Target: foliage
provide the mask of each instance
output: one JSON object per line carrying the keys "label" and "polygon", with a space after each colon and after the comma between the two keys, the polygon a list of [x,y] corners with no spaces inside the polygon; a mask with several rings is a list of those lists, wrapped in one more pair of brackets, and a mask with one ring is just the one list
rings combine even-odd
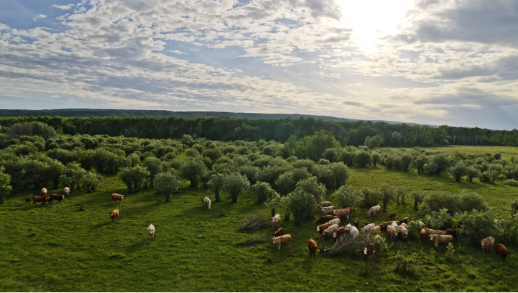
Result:
{"label": "foliage", "polygon": [[241,227],[244,230],[249,230],[256,231],[263,228],[267,227],[270,223],[270,221],[263,215],[257,214],[255,215],[250,215],[246,216],[243,223]]}
{"label": "foliage", "polygon": [[380,154],[376,152],[372,152],[371,154],[371,158],[373,166],[376,167],[377,163],[379,163],[381,159],[381,158]]}
{"label": "foliage", "polygon": [[368,153],[364,151],[358,151],[356,155],[356,161],[360,167],[364,167],[367,165],[371,164],[372,160],[371,155]]}
{"label": "foliage", "polygon": [[197,187],[199,183],[201,175],[205,172],[207,168],[206,166],[201,159],[193,159],[186,162],[180,167],[180,171],[182,175],[185,179],[190,180],[191,187]]}
{"label": "foliage", "polygon": [[360,205],[363,201],[365,196],[363,194],[360,190],[357,190],[352,187],[348,185],[342,186],[331,195],[331,197],[341,208],[350,207],[356,207]]}
{"label": "foliage", "polygon": [[463,228],[470,240],[472,245],[480,245],[480,240],[486,237],[486,233],[492,232],[493,227],[494,215],[492,211],[483,212],[475,210],[469,211],[471,212],[466,211],[459,214],[459,220],[463,222]]}
{"label": "foliage", "polygon": [[407,190],[408,189],[404,186],[400,186],[398,187],[397,187],[395,193],[397,201],[398,206],[399,204],[399,203],[400,198],[403,205],[405,202],[405,198]]}
{"label": "foliage", "polygon": [[417,253],[413,252],[411,256],[406,256],[399,250],[394,258],[396,263],[397,263],[396,271],[406,273],[412,274],[416,274],[417,272],[416,266],[419,258]]}
{"label": "foliage", "polygon": [[251,189],[257,197],[257,201],[260,202],[264,202],[275,193],[275,192],[268,183],[264,182],[257,182],[257,183],[251,186]]}
{"label": "foliage", "polygon": [[364,196],[364,200],[362,204],[363,207],[368,208],[369,208],[378,204],[381,200],[381,194],[379,190],[380,189],[374,189],[366,187],[367,188],[362,188],[361,191],[362,192]]}
{"label": "foliage", "polygon": [[231,197],[233,203],[236,203],[238,199],[238,196],[246,192],[250,187],[250,183],[246,177],[247,176],[241,175],[238,173],[232,173],[225,176],[224,189],[228,192]]}
{"label": "foliage", "polygon": [[430,227],[434,229],[443,229],[447,228],[452,227],[453,221],[450,214],[449,214],[447,209],[446,208],[442,208],[439,212],[435,211],[433,211],[428,215],[424,217],[423,221],[427,227]]}
{"label": "foliage", "polygon": [[459,210],[462,211],[467,211],[469,212],[475,209],[482,212],[488,211],[489,209],[483,197],[478,194],[479,193],[472,192],[468,192],[464,189],[460,194]]}
{"label": "foliage", "polygon": [[336,162],[338,154],[337,150],[334,148],[330,148],[326,150],[325,150],[323,154],[323,158],[329,161],[330,162]]}
{"label": "foliage", "polygon": [[432,191],[434,192],[428,192],[423,201],[419,206],[418,215],[424,217],[432,212],[438,212],[443,209],[447,209],[452,216],[459,209],[460,199],[459,195],[448,192]]}
{"label": "foliage", "polygon": [[285,173],[279,176],[279,177],[275,182],[275,186],[278,192],[282,195],[286,195],[291,192],[295,189],[296,183],[292,172],[289,171]]}
{"label": "foliage", "polygon": [[396,193],[396,189],[392,186],[386,183],[385,183],[380,186],[379,190],[380,196],[381,194],[381,199],[383,203],[383,211],[385,212],[388,205],[394,198]]}
{"label": "foliage", "polygon": [[311,194],[313,197],[316,205],[323,201],[324,197],[326,193],[326,189],[324,185],[318,182],[316,177],[312,177],[299,181],[296,185],[296,190],[301,189],[307,193]]}
{"label": "foliage", "polygon": [[376,148],[383,144],[383,139],[380,134],[375,136],[372,137],[372,138],[368,136],[365,138],[364,145],[368,146],[371,150],[372,149]]}
{"label": "foliage", "polygon": [[85,187],[87,189],[87,193],[89,193],[93,190],[95,190],[96,186],[100,183],[103,178],[103,176],[99,173],[91,171],[87,173],[81,178],[80,182],[84,188]]}
{"label": "foliage", "polygon": [[156,190],[162,193],[166,196],[166,202],[169,202],[171,195],[177,192],[181,184],[180,180],[176,174],[170,171],[157,174],[154,180],[154,186]]}
{"label": "foliage", "polygon": [[429,175],[433,175],[434,177],[440,175],[440,173],[447,169],[450,165],[450,161],[448,157],[447,157],[443,154],[438,154],[433,156],[429,159],[429,161],[424,166],[424,171],[428,173]]}
{"label": "foliage", "polygon": [[276,209],[281,207],[281,198],[279,194],[278,193],[274,193],[270,201],[265,202],[265,205],[270,208],[272,217],[274,217],[276,213]]}
{"label": "foliage", "polygon": [[216,173],[218,174],[213,174],[207,184],[208,187],[214,192],[215,196],[215,201],[218,202],[221,200],[220,195],[220,191],[223,189],[225,181],[225,175],[224,175],[220,173]]}
{"label": "foliage", "polygon": [[161,171],[162,173],[162,167],[161,160],[155,157],[147,157],[142,164],[143,167],[146,167],[147,171],[149,171],[149,178],[151,185],[151,187],[153,187],[155,178]]}
{"label": "foliage", "polygon": [[467,181],[472,182],[473,182],[473,179],[478,178],[482,175],[481,174],[479,170],[471,166],[469,167],[467,167],[466,170]]}
{"label": "foliage", "polygon": [[403,171],[408,171],[409,166],[413,163],[413,159],[411,155],[405,153],[405,154],[402,155],[399,161],[400,161],[400,166]]}
{"label": "foliage", "polygon": [[301,224],[304,219],[310,217],[313,211],[317,205],[315,202],[314,196],[310,193],[306,191],[302,188],[298,188],[288,195],[288,200],[287,205],[290,212],[294,217],[295,224]]}
{"label": "foliage", "polygon": [[9,174],[4,174],[6,173],[2,172],[6,170],[2,167],[0,167],[0,204],[3,204],[6,197],[12,190],[12,186],[11,188],[10,183],[11,178]]}

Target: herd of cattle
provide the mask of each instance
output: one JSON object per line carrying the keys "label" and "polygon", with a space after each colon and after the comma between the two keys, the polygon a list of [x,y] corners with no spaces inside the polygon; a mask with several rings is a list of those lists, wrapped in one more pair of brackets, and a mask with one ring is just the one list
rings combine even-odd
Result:
{"label": "herd of cattle", "polygon": [[[328,200],[320,203],[316,208],[323,214],[316,222],[316,230],[322,237],[331,237],[335,239],[339,239],[339,237],[349,237],[355,240],[359,234],[359,227],[360,223],[358,220],[341,227],[339,227],[340,223],[344,218],[347,220],[356,214],[356,210],[350,207],[344,209],[336,210]],[[408,223],[411,217],[406,217],[400,220],[395,220],[396,213],[393,213],[388,216],[392,221],[384,222],[377,225],[371,222],[365,223],[362,229],[363,234],[372,233],[375,237],[374,243],[368,245],[363,248],[363,252],[366,256],[371,257],[379,250],[381,242],[381,232],[385,231],[388,237],[394,240],[399,236],[405,241],[408,237]],[[420,239],[424,243],[428,237],[433,243],[436,248],[440,244],[447,245],[457,239],[457,229],[438,230],[427,228],[423,222],[419,221]],[[284,230],[281,226],[277,231],[273,233],[273,244],[277,247],[279,252],[282,246],[286,245],[291,248],[291,234],[284,234]],[[495,239],[491,236],[481,240],[481,246],[484,253],[487,250],[492,251]],[[500,256],[503,260],[511,254],[502,243],[496,243],[496,254]],[[317,242],[312,239],[308,239],[308,249],[310,254],[310,258],[315,258],[318,247]],[[378,205],[371,208],[367,213],[368,217],[374,216],[381,211],[381,206]],[[280,215],[276,214],[272,219],[272,227],[280,225]],[[458,225],[462,225],[461,221]]]}

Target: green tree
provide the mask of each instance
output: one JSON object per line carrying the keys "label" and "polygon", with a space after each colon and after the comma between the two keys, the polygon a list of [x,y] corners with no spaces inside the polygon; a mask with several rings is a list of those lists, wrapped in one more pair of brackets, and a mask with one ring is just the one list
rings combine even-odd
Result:
{"label": "green tree", "polygon": [[343,208],[359,206],[363,201],[365,197],[363,193],[359,190],[357,190],[350,186],[344,185],[334,192],[331,197],[334,201],[338,203],[339,206]]}
{"label": "green tree", "polygon": [[406,153],[402,155],[399,161],[401,166],[400,166],[403,171],[408,171],[409,166],[412,164],[413,160],[412,156]]}
{"label": "green tree", "polygon": [[148,172],[146,167],[140,166],[136,166],[132,168],[131,169],[131,177],[132,179],[135,192],[140,192],[142,184],[146,182],[148,177],[150,176],[150,172],[149,171]]}
{"label": "green tree", "polygon": [[59,177],[65,173],[66,167],[60,162],[55,160],[50,164],[48,172],[49,177],[53,180],[54,185],[54,189],[58,189],[59,187]]}
{"label": "green tree", "polygon": [[482,212],[485,212],[489,210],[489,207],[482,196],[475,192],[468,192],[464,190],[460,193],[459,206],[459,210],[462,211],[467,211],[469,212],[475,209]]}
{"label": "green tree", "polygon": [[181,166],[180,169],[182,176],[191,182],[191,187],[197,187],[199,183],[200,177],[207,168],[201,159],[194,159],[188,161]]}
{"label": "green tree", "polygon": [[466,180],[472,183],[474,178],[479,178],[481,175],[480,171],[475,168],[471,166],[466,168],[466,176],[467,176]]}
{"label": "green tree", "polygon": [[151,187],[153,187],[155,177],[160,173],[162,172],[162,161],[159,159],[155,157],[147,157],[142,164],[143,167],[146,167],[149,172],[149,178]]}
{"label": "green tree", "polygon": [[462,176],[468,175],[467,174],[467,168],[463,161],[459,161],[454,166],[450,168],[450,172],[455,179],[455,181],[459,182]]}
{"label": "green tree", "polygon": [[276,209],[281,208],[281,198],[279,194],[278,193],[274,193],[270,201],[265,202],[266,205],[270,208],[272,217],[274,217],[276,213]]}
{"label": "green tree", "polygon": [[449,168],[450,164],[450,162],[449,158],[442,154],[438,154],[433,156],[432,156],[428,163],[424,165],[424,170],[431,175],[435,177],[436,176],[440,175],[440,173]]}
{"label": "green tree", "polygon": [[281,174],[277,180],[275,182],[275,186],[278,192],[282,195],[286,195],[294,190],[295,188],[296,183],[294,179],[293,172],[289,171],[282,174]]}
{"label": "green tree", "polygon": [[287,205],[290,212],[294,217],[295,224],[300,224],[304,219],[309,217],[312,213],[316,206],[314,198],[312,194],[307,192],[303,188],[298,188],[288,195],[288,201]]}
{"label": "green tree", "polygon": [[315,177],[311,177],[300,181],[296,184],[296,189],[301,189],[310,194],[314,197],[316,206],[317,205],[323,201],[324,197],[326,193],[326,189],[324,185],[318,182],[317,178]]}
{"label": "green tree", "polygon": [[424,191],[415,191],[411,193],[411,195],[414,200],[414,209],[417,211],[419,207],[419,206],[422,202],[426,196],[426,192]]}
{"label": "green tree", "polygon": [[360,167],[364,167],[372,162],[372,159],[370,154],[364,151],[358,151],[356,155],[356,161]]}
{"label": "green tree", "polygon": [[367,136],[365,140],[364,145],[368,146],[371,150],[372,149],[379,147],[383,142],[383,138],[379,135],[377,135],[372,137]]}
{"label": "green tree", "polygon": [[130,193],[134,192],[132,191],[132,187],[133,183],[131,169],[131,167],[125,167],[120,170],[118,174],[118,178],[127,186],[129,194]]}
{"label": "green tree", "polygon": [[214,193],[216,202],[222,201],[221,200],[220,195],[220,191],[223,189],[225,181],[225,176],[222,174],[218,173],[212,175],[211,178],[207,184],[209,187]]}
{"label": "green tree", "polygon": [[402,204],[404,204],[405,197],[407,189],[405,186],[401,186],[396,188],[396,195],[397,203],[399,206],[399,201],[401,197]]}
{"label": "green tree", "polygon": [[331,162],[336,162],[338,154],[337,150],[334,148],[330,148],[326,150],[325,151],[323,154],[323,158],[326,159]]}
{"label": "green tree", "polygon": [[381,196],[381,197],[383,204],[383,211],[385,212],[388,205],[393,199],[396,193],[396,191],[394,187],[386,183],[385,183],[381,185],[379,189]]}
{"label": "green tree", "polygon": [[267,198],[272,196],[275,192],[268,183],[264,182],[257,182],[257,183],[251,186],[251,190],[253,191],[257,198],[258,203],[259,202],[264,202],[268,199]]}
{"label": "green tree", "polygon": [[494,216],[493,212],[489,211],[484,212],[475,210],[473,210],[470,212],[466,211],[459,214],[459,220],[463,222],[463,228],[465,232],[468,236],[470,240],[472,245],[480,245],[480,240],[486,237],[486,233],[487,233],[493,230],[493,226]]}
{"label": "green tree", "polygon": [[89,193],[93,190],[95,190],[95,187],[100,183],[103,178],[103,177],[100,173],[89,171],[91,172],[87,172],[81,179],[80,181],[81,185],[87,189],[87,193]]}
{"label": "green tree", "polygon": [[166,197],[166,202],[169,202],[172,194],[176,193],[181,185],[181,183],[177,175],[169,171],[160,173],[155,176],[153,187],[161,193],[163,193]]}
{"label": "green tree", "polygon": [[237,202],[238,198],[238,196],[246,192],[250,187],[250,183],[246,177],[246,176],[241,175],[238,173],[232,173],[225,176],[224,190],[225,189],[230,195],[233,203]]}
{"label": "green tree", "polygon": [[334,163],[330,164],[330,168],[333,174],[336,181],[336,187],[338,188],[341,186],[345,185],[350,176],[351,176],[351,172],[347,166],[342,162],[337,162],[339,163]]}
{"label": "green tree", "polygon": [[11,186],[10,185],[11,176],[9,174],[5,174],[5,169],[2,167],[0,167],[0,204],[3,204],[6,197],[12,190]]}
{"label": "green tree", "polygon": [[371,157],[372,163],[375,168],[377,164],[378,163],[379,163],[381,159],[381,158],[380,154],[376,152],[372,152]]}

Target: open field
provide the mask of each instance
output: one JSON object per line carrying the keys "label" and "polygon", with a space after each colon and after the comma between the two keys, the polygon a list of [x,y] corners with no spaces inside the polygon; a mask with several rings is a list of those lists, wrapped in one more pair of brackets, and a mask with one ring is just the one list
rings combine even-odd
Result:
{"label": "open field", "polygon": [[[204,188],[189,188],[185,181],[180,192],[172,197],[171,203],[164,203],[164,196],[148,189],[137,195],[127,195],[120,205],[111,203],[110,194],[114,192],[126,194],[125,186],[114,176],[105,178],[95,193],[87,194],[83,191],[74,191],[61,203],[30,206],[24,200],[32,194],[32,188],[9,196],[5,204],[0,206],[0,280],[0,291],[355,291],[517,291],[518,281],[514,276],[518,267],[516,246],[507,246],[512,253],[505,262],[493,254],[483,254],[479,246],[473,248],[463,236],[455,245],[455,257],[447,260],[444,246],[435,249],[431,243],[422,246],[418,239],[387,241],[394,244],[365,274],[365,258],[360,252],[343,254],[331,257],[318,254],[315,260],[310,260],[306,240],[318,237],[313,220],[297,226],[282,220],[281,225],[293,238],[291,250],[284,246],[279,254],[271,242],[271,229],[260,230],[257,234],[269,240],[251,245],[236,245],[254,234],[239,230],[246,214],[259,213],[269,216],[269,211],[264,204],[257,204],[251,191],[239,198],[239,202],[233,205],[227,195],[223,195],[220,203],[213,202],[211,210],[203,209],[198,196],[214,196]],[[428,189],[435,190],[447,190],[457,193],[464,189],[480,193],[500,217],[506,213],[510,201],[518,197],[518,188],[503,185],[500,179],[494,184],[480,183],[455,182],[447,172],[435,179],[427,175],[418,175],[414,169],[408,172],[389,170],[379,167],[351,168],[352,175],[347,184],[359,187],[376,187],[385,182],[395,186],[406,186],[411,191]],[[388,221],[388,212],[397,212],[397,217],[411,216],[415,219],[412,201],[409,197],[404,205],[391,204],[385,213],[378,214],[374,219],[375,223]],[[396,254],[399,249],[406,257],[416,252],[418,259],[415,274],[397,272]],[[439,149],[445,151],[462,150],[466,152],[477,151],[501,152],[504,160],[518,152],[516,148],[456,147]],[[156,228],[155,242],[150,242],[145,229],[151,222]],[[118,207],[122,218],[112,223],[108,213]],[[359,208],[354,220],[367,221],[366,209]],[[85,205],[85,211],[78,211],[81,203]],[[326,243],[329,247],[333,242],[327,239]],[[62,192],[49,189],[49,193]],[[225,216],[219,215],[224,208]]]}

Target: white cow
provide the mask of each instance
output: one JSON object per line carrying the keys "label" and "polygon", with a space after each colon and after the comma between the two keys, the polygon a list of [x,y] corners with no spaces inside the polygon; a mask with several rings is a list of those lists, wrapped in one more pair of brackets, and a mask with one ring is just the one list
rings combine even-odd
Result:
{"label": "white cow", "polygon": [[205,197],[203,201],[204,201],[204,206],[207,206],[209,210],[211,207],[211,202],[210,198],[206,197]]}
{"label": "white cow", "polygon": [[379,213],[381,209],[381,207],[382,206],[379,205],[371,207],[368,213],[367,213],[369,217],[371,216],[375,216],[377,212],[378,213]]}
{"label": "white cow", "polygon": [[154,238],[155,228],[153,224],[150,224],[147,228],[148,233],[149,237],[153,242],[154,240]]}

